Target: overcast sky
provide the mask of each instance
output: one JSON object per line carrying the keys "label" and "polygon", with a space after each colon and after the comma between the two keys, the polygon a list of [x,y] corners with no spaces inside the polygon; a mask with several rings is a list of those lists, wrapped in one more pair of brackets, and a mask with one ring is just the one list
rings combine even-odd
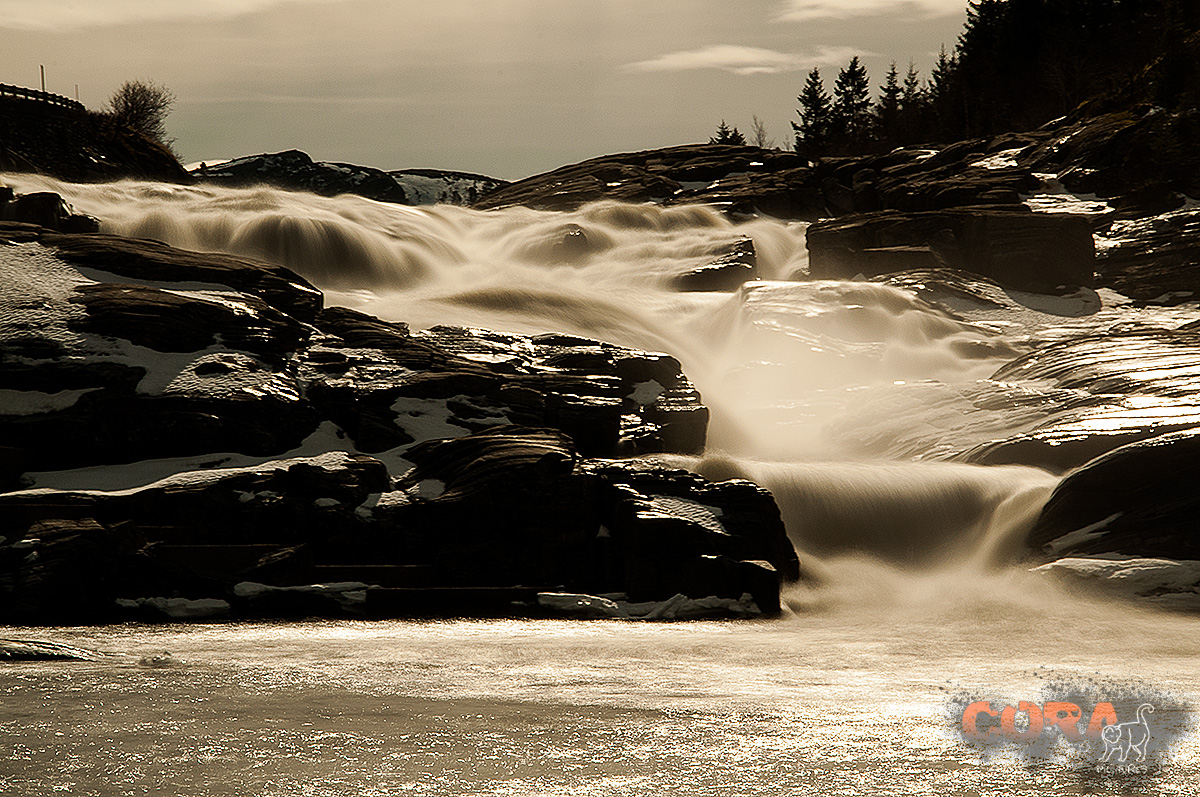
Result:
{"label": "overcast sky", "polygon": [[952,50],[963,21],[966,0],[386,0],[0,0],[0,82],[39,88],[39,65],[45,65],[47,90],[78,98],[97,109],[125,79],[143,79],[165,84],[177,97],[167,125],[185,162],[297,148],[320,160],[344,161],[386,169],[421,167],[455,169],[514,179],[593,156],[707,140],[722,119],[748,133],[756,113],[779,144],[787,140],[805,73],[819,65],[830,89],[837,71],[855,53],[863,57],[876,89],[893,59],[903,70],[911,59],[925,78],[941,44]]}

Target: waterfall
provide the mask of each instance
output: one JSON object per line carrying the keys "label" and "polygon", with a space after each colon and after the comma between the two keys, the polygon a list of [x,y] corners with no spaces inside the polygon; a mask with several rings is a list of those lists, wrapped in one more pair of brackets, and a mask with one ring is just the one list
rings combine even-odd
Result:
{"label": "waterfall", "polygon": [[[1056,479],[1041,470],[1019,467],[980,467],[947,460],[976,443],[1004,436],[1029,422],[1029,409],[979,399],[995,389],[987,378],[1019,351],[1021,334],[967,321],[896,287],[870,282],[808,281],[804,225],[763,218],[735,222],[711,208],[595,203],[570,213],[516,207],[486,212],[451,206],[406,207],[352,196],[323,197],[262,187],[177,186],[134,181],[92,185],[65,184],[47,177],[15,176],[8,180],[18,191],[56,190],[80,211],[101,218],[104,232],[157,239],[182,248],[233,254],[283,263],[325,290],[328,304],[342,304],[415,327],[455,323],[522,333],[563,332],[676,355],[712,410],[709,453],[700,459],[665,458],[714,478],[749,478],[771,489],[810,572],[844,557],[866,557],[905,568],[985,567],[1012,560]],[[709,263],[744,237],[753,240],[759,279],[731,293],[685,293],[672,288],[672,279]]]}

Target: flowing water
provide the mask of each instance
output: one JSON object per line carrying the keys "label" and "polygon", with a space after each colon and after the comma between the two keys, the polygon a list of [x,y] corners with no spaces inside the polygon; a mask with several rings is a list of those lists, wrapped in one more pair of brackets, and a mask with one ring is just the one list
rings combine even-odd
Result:
{"label": "flowing water", "polygon": [[[1024,571],[1015,554],[1059,475],[1030,467],[966,465],[960,456],[979,444],[1029,430],[1047,416],[1051,386],[990,380],[997,369],[1040,342],[1128,325],[1181,322],[1200,315],[1194,308],[1140,309],[1103,290],[1054,299],[1007,292],[1000,303],[958,302],[953,314],[901,288],[873,282],[806,282],[805,225],[764,219],[733,223],[711,209],[595,204],[569,214],[513,208],[483,213],[450,206],[409,208],[352,197],[324,198],[275,190],[172,186],[133,182],[85,186],[20,176],[8,180],[18,191],[57,190],[112,232],[285,263],[325,290],[327,300],[419,327],[453,323],[522,333],[565,332],[677,355],[712,410],[709,449],[702,458],[663,457],[714,478],[751,477],[775,493],[808,580],[787,595],[788,615],[772,622],[653,625],[599,622],[326,623],[0,630],[0,635],[49,638],[109,652],[100,662],[6,665],[0,672],[0,794],[359,795],[392,794],[1192,794],[1200,773],[1200,744],[1189,735],[1147,767],[1116,771],[1061,756],[1030,762],[1011,750],[987,757],[955,735],[954,699],[1041,700],[1051,682],[1080,681],[1147,690],[1187,703],[1195,691],[1200,621],[1067,592]],[[676,292],[669,281],[745,235],[754,240],[761,279],[732,294]],[[139,659],[165,650],[174,657],[163,666]],[[587,246],[563,244],[578,229]]]}

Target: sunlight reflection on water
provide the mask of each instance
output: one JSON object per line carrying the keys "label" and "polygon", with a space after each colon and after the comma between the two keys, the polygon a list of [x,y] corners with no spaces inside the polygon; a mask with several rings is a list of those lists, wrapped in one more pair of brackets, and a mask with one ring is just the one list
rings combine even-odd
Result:
{"label": "sunlight reflection on water", "polygon": [[[1043,623],[1062,632],[1022,637],[1019,606],[1009,622],[974,625],[969,608],[957,621],[919,611],[886,613],[871,623],[847,609],[763,623],[698,623],[652,626],[610,622],[496,621],[270,624],[3,630],[3,635],[50,638],[121,654],[112,662],[11,663],[2,671],[5,750],[0,762],[0,794],[159,795],[431,795],[858,794],[1125,793],[1129,779],[1051,762],[1032,766],[1002,759],[986,762],[952,735],[946,711],[947,693],[964,688],[1032,695],[1042,670],[1143,678],[1160,688],[1187,691],[1200,645],[1197,620],[1124,608],[1075,606]],[[1200,751],[1191,737],[1148,782],[1156,794],[1189,794],[1200,767]],[[138,667],[139,657],[169,649],[181,667]],[[1137,642],[1112,638],[1109,623],[1136,622],[1144,629]],[[1088,636],[1115,640],[1088,646]]]}

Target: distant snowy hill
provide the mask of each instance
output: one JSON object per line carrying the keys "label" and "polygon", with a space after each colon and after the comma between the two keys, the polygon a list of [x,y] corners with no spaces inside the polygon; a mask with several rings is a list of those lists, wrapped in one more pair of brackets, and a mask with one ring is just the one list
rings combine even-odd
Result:
{"label": "distant snowy hill", "polygon": [[249,156],[229,160],[189,165],[189,173],[202,180],[235,185],[266,184],[287,189],[308,191],[327,196],[350,193],[376,200],[410,205],[447,204],[469,205],[490,191],[506,185],[506,181],[476,174],[428,169],[412,169],[387,172],[369,167],[333,162],[315,162],[305,152],[291,150],[278,153]]}

